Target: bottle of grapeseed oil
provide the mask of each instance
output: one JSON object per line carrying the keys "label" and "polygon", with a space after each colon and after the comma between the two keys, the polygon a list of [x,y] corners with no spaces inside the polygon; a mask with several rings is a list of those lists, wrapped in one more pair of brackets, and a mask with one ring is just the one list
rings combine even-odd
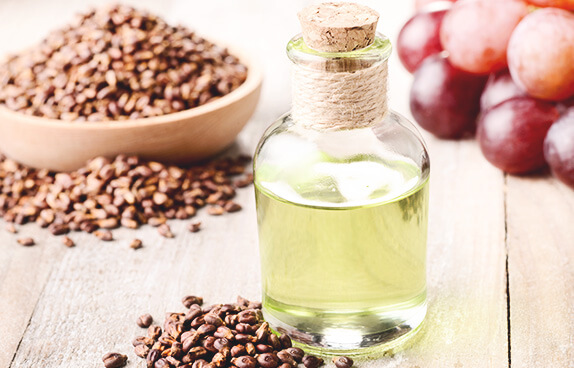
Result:
{"label": "bottle of grapeseed oil", "polygon": [[261,261],[264,316],[275,330],[287,334],[310,350],[326,354],[360,354],[393,347],[412,336],[423,320],[426,312],[426,250],[428,203],[429,158],[422,138],[408,121],[387,107],[387,63],[391,48],[389,40],[375,31],[379,15],[370,8],[350,3],[326,3],[305,8],[299,15],[303,34],[292,39],[287,46],[288,56],[293,63],[293,106],[291,111],[270,126],[260,141],[254,160],[256,197]]}

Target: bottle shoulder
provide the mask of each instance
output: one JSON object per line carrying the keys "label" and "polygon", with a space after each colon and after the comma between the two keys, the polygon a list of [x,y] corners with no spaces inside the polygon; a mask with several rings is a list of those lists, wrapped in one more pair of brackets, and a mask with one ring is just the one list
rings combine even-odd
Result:
{"label": "bottle shoulder", "polygon": [[294,122],[289,114],[284,115],[270,126],[261,139],[254,158],[255,183],[258,187],[280,197],[292,197],[300,202],[323,193],[321,202],[341,203],[356,202],[360,204],[385,197],[401,195],[427,182],[430,168],[426,147],[416,128],[403,117],[394,112],[389,112],[383,121],[370,128],[330,131],[316,130],[301,127]]}
{"label": "bottle shoulder", "polygon": [[412,160],[414,165],[423,169],[429,165],[428,153],[425,142],[416,127],[407,119],[395,111],[390,110],[384,119],[379,123],[369,128],[330,131],[309,129],[301,126],[294,122],[290,113],[286,113],[270,125],[263,135],[257,147],[255,161],[265,161],[269,154],[282,156],[289,154],[304,161],[313,152],[323,152],[326,159],[330,156],[342,158],[357,157],[357,156],[375,158],[402,157],[408,161]]}

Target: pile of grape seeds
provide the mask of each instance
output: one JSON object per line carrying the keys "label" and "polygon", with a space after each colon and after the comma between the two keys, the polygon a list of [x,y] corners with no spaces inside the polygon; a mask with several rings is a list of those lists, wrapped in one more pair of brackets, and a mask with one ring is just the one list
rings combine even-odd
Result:
{"label": "pile of grape seeds", "polygon": [[[276,335],[271,331],[268,323],[263,320],[260,302],[252,302],[240,297],[232,304],[219,304],[203,307],[203,298],[195,296],[185,296],[182,301],[187,310],[183,313],[168,313],[162,327],[153,324],[153,317],[148,314],[141,315],[136,322],[140,328],[147,328],[147,334],[135,338],[132,343],[136,355],[145,360],[148,368],[169,368],[173,367],[190,368],[287,368],[298,367],[300,363],[306,368],[317,368],[324,364],[323,359],[312,355],[306,355],[302,349],[293,346],[290,337],[284,334]],[[106,368],[120,368],[125,366],[128,358],[125,354],[111,352],[104,355],[102,359]],[[353,366],[353,359],[342,356],[333,358],[333,362],[337,368],[349,368]]]}
{"label": "pile of grape seeds", "polygon": [[25,114],[77,122],[135,119],[163,115],[192,108],[214,100],[238,88],[247,79],[247,68],[225,49],[205,40],[184,27],[171,26],[158,16],[123,5],[118,5],[99,8],[77,16],[74,22],[67,26],[51,32],[39,45],[19,54],[8,58],[7,62],[0,64],[0,105]]}

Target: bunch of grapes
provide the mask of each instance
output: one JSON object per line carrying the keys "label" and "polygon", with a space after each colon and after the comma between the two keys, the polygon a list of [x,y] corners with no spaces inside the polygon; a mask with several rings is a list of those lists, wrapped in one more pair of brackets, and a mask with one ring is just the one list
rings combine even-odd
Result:
{"label": "bunch of grapes", "polygon": [[485,158],[495,166],[510,174],[523,174],[533,172],[549,165],[554,175],[574,189],[574,12],[574,0],[463,0],[456,1],[416,0],[417,12],[402,28],[397,43],[399,57],[406,69],[415,75],[410,97],[411,111],[420,126],[437,136],[446,139],[458,139],[476,135]]}

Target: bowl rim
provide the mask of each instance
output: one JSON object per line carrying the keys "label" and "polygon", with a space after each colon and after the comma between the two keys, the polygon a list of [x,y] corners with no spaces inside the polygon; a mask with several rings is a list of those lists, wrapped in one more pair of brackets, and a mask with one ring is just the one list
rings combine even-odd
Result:
{"label": "bowl rim", "polygon": [[119,129],[141,127],[168,124],[180,120],[186,120],[207,114],[237,102],[256,90],[262,83],[263,75],[261,67],[258,63],[254,62],[252,58],[245,56],[246,52],[237,50],[236,48],[227,46],[225,43],[218,43],[222,48],[227,49],[230,54],[238,58],[240,62],[247,67],[247,78],[239,87],[227,94],[215,100],[199,106],[184,110],[158,116],[134,119],[101,121],[89,122],[85,121],[77,122],[29,115],[10,109],[0,104],[0,115],[8,115],[15,119],[19,120],[18,124],[41,125],[44,127],[49,127],[69,129],[89,130],[98,129]]}

